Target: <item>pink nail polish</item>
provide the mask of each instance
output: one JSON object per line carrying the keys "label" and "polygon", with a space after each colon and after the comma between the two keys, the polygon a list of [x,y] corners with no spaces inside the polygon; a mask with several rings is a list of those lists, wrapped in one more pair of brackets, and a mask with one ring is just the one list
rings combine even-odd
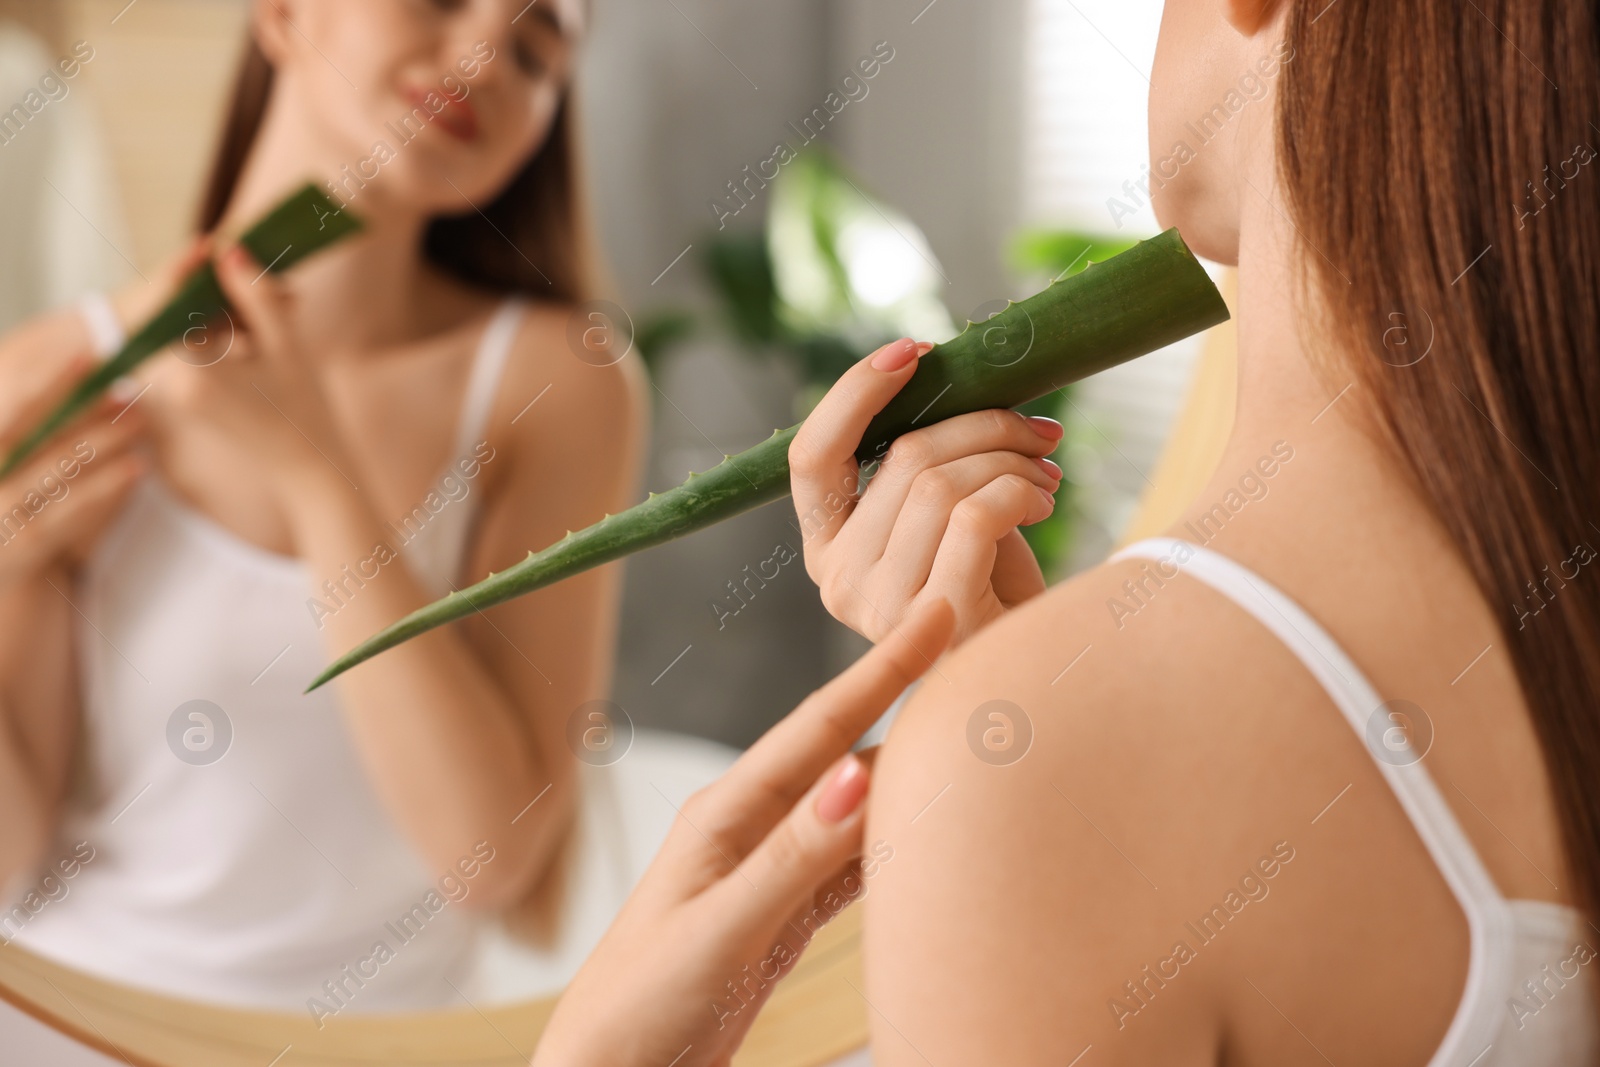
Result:
{"label": "pink nail polish", "polygon": [[880,371],[893,372],[902,369],[918,356],[918,348],[915,342],[909,339],[902,339],[883,349],[872,360],[872,366]]}
{"label": "pink nail polish", "polygon": [[1058,481],[1063,478],[1063,471],[1057,464],[1046,458],[1034,458],[1034,462],[1047,474]]}
{"label": "pink nail polish", "polygon": [[1038,434],[1048,440],[1059,441],[1064,437],[1065,431],[1062,424],[1052,419],[1038,416],[1030,416],[1026,420],[1032,429]]}
{"label": "pink nail polish", "polygon": [[864,762],[852,755],[847,757],[832,778],[819,793],[816,802],[816,813],[824,823],[838,823],[850,816],[860,805],[868,791],[869,777]]}
{"label": "pink nail polish", "polygon": [[916,345],[918,357],[924,356],[936,346],[934,342],[921,342]]}

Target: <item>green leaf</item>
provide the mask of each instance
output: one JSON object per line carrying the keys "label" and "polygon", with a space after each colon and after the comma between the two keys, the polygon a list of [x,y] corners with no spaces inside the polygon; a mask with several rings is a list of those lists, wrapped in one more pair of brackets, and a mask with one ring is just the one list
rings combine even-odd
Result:
{"label": "green leaf", "polygon": [[[1172,229],[1111,259],[1061,281],[934,348],[920,359],[912,379],[870,425],[857,454],[864,462],[879,458],[898,434],[967,412],[1022,404],[1089,375],[1157,349],[1226,320],[1229,313],[1214,284],[1176,232]],[[417,610],[346,653],[312,682],[313,689],[369,658],[425,631],[627,555],[668,542],[789,494],[788,448],[799,428],[794,426],[669,490],[595,524],[466,589]],[[809,517],[801,516],[803,534]]]}
{"label": "green leaf", "polygon": [[693,314],[685,311],[668,309],[639,320],[634,335],[634,343],[648,368],[655,369],[666,352],[695,334],[696,324]]}
{"label": "green leaf", "polygon": [[[85,377],[68,396],[18,443],[0,466],[0,477],[10,473],[35,449],[93,403],[115,381],[170,344],[180,340],[187,331],[208,322],[229,309],[211,262],[206,262],[182,281],[176,294],[114,355]],[[355,215],[341,211],[317,186],[308,183],[249,228],[238,240],[257,261],[276,273],[362,228]]]}

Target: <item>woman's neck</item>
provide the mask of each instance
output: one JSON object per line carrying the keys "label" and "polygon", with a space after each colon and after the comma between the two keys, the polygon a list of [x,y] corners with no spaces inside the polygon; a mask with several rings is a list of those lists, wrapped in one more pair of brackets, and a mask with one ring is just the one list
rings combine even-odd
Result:
{"label": "woman's neck", "polygon": [[[1320,250],[1304,249],[1269,167],[1252,177],[1241,207],[1237,301],[1233,310],[1237,331],[1237,385],[1235,422],[1213,477],[1177,525],[1193,540],[1195,528],[1211,533],[1220,523],[1202,524],[1206,516],[1222,517],[1217,506],[1247,500],[1225,519],[1226,531],[1217,535],[1224,551],[1276,554],[1306,547],[1325,534],[1335,540],[1323,548],[1355,550],[1360,539],[1406,539],[1420,544],[1423,530],[1437,525],[1394,457],[1380,444],[1371,429],[1371,396],[1343,365],[1348,354],[1317,347],[1321,336],[1300,285],[1303,255],[1312,257],[1311,267],[1322,267]],[[1265,483],[1259,500],[1243,496],[1240,481]],[[1349,520],[1354,514],[1366,516],[1357,530]],[[1334,261],[1337,270],[1352,269]]]}
{"label": "woman's neck", "polygon": [[[295,298],[295,313],[305,334],[319,338],[318,348],[327,359],[353,355],[414,338],[424,328],[415,310],[428,304],[420,290],[431,282],[420,250],[428,218],[374,189],[365,189],[359,202],[351,206],[363,222],[362,234],[306,261],[285,278]],[[322,184],[344,165],[310,135],[293,98],[292,86],[281,84],[277,86],[219,227],[234,233],[268,210],[299,183],[310,179]]]}

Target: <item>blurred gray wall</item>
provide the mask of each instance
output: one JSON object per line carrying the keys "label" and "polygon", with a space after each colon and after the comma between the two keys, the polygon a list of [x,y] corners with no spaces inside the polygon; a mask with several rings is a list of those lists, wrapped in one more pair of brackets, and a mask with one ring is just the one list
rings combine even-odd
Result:
{"label": "blurred gray wall", "polygon": [[[706,204],[746,167],[768,158],[776,141],[798,142],[786,124],[806,116],[880,40],[896,50],[863,99],[848,105],[822,137],[874,193],[903,209],[925,230],[948,281],[946,301],[958,321],[983,301],[1016,293],[1001,260],[1003,241],[1015,220],[1023,0],[822,0],[755,4],[726,0],[598,0],[581,83],[594,203],[615,300],[637,319],[664,305],[705,305],[695,260],[717,220]],[[751,592],[739,614],[721,619],[711,603],[736,604],[728,588],[784,546],[802,547],[787,500],[629,561],[617,700],[640,725],[678,729],[744,745],[865,647],[825,615],[798,558]],[[712,341],[696,342],[671,354],[655,380],[655,425],[647,489],[661,491],[792,422],[794,382],[773,366]],[[764,205],[759,199],[728,225],[758,227]]]}

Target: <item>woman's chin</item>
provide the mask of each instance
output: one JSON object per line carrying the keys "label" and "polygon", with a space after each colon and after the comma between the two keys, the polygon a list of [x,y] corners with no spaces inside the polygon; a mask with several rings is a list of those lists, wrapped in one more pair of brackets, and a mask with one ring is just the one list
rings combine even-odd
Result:
{"label": "woman's chin", "polygon": [[1237,264],[1239,248],[1239,230],[1235,212],[1218,203],[1215,198],[1197,195],[1188,191],[1179,192],[1170,187],[1152,196],[1152,204],[1159,227],[1163,230],[1176,227],[1192,252],[1200,258],[1232,267]]}
{"label": "woman's chin", "polygon": [[394,158],[386,163],[346,168],[333,178],[331,184],[348,206],[356,212],[381,213],[397,212],[427,216],[457,215],[483,208],[494,200],[504,183],[503,179],[487,177],[472,168],[450,166],[442,161]]}

